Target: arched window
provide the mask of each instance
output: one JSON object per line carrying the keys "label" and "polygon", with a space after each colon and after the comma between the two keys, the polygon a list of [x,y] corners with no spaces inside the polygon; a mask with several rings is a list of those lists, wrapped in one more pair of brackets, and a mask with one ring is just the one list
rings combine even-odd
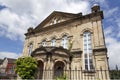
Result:
{"label": "arched window", "polygon": [[42,42],[42,46],[44,46],[45,48],[46,44],[46,40],[43,40]]}
{"label": "arched window", "polygon": [[55,46],[56,44],[56,39],[54,37],[51,41],[51,46]]}
{"label": "arched window", "polygon": [[67,49],[68,47],[68,38],[65,34],[62,39],[62,47]]}
{"label": "arched window", "polygon": [[83,46],[84,50],[83,48],[84,58],[84,62],[85,70],[92,70],[93,68],[92,54],[92,45],[91,36],[91,32],[87,31],[83,33]]}
{"label": "arched window", "polygon": [[28,55],[30,56],[32,52],[33,44],[31,42],[30,45],[28,47]]}

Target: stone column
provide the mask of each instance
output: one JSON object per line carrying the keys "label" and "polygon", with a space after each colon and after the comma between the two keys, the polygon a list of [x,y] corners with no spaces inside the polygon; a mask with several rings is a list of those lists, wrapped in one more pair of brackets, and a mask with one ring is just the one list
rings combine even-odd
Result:
{"label": "stone column", "polygon": [[46,71],[47,61],[44,61],[44,65],[43,72],[43,80],[46,80]]}

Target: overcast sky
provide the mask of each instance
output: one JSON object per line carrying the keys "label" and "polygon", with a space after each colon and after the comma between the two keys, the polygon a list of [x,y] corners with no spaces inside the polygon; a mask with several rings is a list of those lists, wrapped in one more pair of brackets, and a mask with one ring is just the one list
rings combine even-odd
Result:
{"label": "overcast sky", "polygon": [[21,55],[23,48],[24,40],[25,38],[24,33],[26,33],[28,28],[31,27],[35,27],[50,14],[55,10],[58,11],[60,11],[74,13],[78,13],[82,12],[84,15],[89,13],[91,12],[91,8],[93,4],[99,4],[101,8],[104,12],[104,16],[103,25],[105,35],[105,39],[107,46],[108,50],[108,54],[110,66],[112,68],[116,66],[114,65],[118,65],[120,69],[120,0],[0,0],[0,58],[3,59],[4,57],[17,58]]}

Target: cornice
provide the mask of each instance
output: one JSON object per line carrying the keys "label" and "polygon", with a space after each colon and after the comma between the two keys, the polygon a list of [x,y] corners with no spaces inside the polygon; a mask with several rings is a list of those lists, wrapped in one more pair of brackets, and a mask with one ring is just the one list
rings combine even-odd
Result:
{"label": "cornice", "polygon": [[107,52],[107,48],[96,48],[98,49],[93,49],[93,52],[100,52],[104,51]]}
{"label": "cornice", "polygon": [[99,11],[97,12],[93,12],[89,14],[81,16],[79,15],[77,15],[77,17],[64,21],[59,23],[47,26],[44,28],[40,26],[39,27],[38,29],[33,29],[33,31],[29,33],[24,34],[27,36],[34,34],[33,35],[37,33],[40,33],[41,32],[50,30],[54,28],[58,28],[62,26],[63,27],[67,25],[68,25],[69,22],[69,24],[75,22],[79,20],[79,21],[83,21],[83,20],[95,18],[95,17],[100,16],[102,20],[104,18],[103,15],[103,11]]}
{"label": "cornice", "polygon": [[[52,55],[56,54],[55,51],[60,51],[61,52],[62,51],[66,53],[66,55],[70,56],[69,55],[69,51],[68,50],[63,48],[64,47],[50,47],[46,46],[48,47],[41,47],[43,46],[40,47],[36,49],[32,52],[31,56],[38,55],[43,53],[47,55],[51,54]],[[57,54],[60,55],[62,54]]]}

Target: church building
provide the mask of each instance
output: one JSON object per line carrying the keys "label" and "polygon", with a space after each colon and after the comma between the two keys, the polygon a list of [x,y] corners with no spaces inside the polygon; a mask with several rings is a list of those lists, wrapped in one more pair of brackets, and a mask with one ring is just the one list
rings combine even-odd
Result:
{"label": "church building", "polygon": [[22,57],[31,56],[37,59],[38,63],[37,79],[38,78],[44,80],[51,79],[55,79],[64,76],[69,80],[89,80],[89,78],[92,80],[100,79],[101,80],[105,79],[109,79],[109,67],[108,63],[107,50],[105,42],[104,31],[103,33],[102,19],[104,18],[103,13],[104,12],[100,10],[100,6],[98,5],[94,5],[91,9],[91,13],[84,15],[81,13],[73,14],[75,13],[70,13],[54,11],[44,20],[37,26],[34,28],[30,27],[25,35],[26,36],[22,55],[24,56]]}

